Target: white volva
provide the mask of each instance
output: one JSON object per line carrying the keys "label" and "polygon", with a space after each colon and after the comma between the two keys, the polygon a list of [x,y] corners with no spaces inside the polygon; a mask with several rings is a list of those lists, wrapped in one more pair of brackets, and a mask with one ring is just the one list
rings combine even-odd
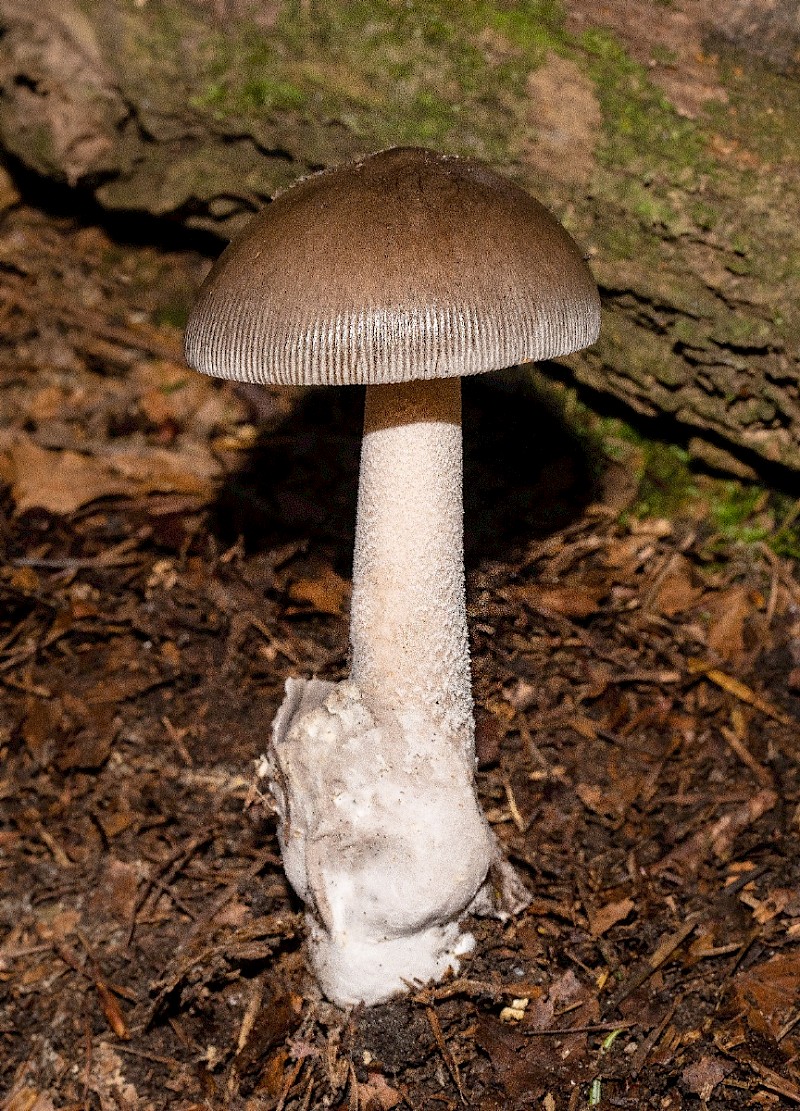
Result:
{"label": "white volva", "polygon": [[474,734],[464,587],[462,503],[462,447],[459,380],[445,380],[368,388],[359,490],[351,616],[352,676],[343,684],[289,679],[286,698],[275,720],[271,748],[272,790],[279,807],[284,865],[289,879],[308,906],[313,959],[325,994],[339,1003],[378,1002],[404,990],[408,981],[438,979],[473,943],[459,928],[458,920],[474,900],[497,853],[494,838],[478,806],[474,789]]}

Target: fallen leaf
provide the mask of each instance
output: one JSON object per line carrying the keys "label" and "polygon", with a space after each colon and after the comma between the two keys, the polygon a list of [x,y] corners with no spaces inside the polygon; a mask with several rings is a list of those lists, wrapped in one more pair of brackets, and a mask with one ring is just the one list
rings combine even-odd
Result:
{"label": "fallen leaf", "polygon": [[566,722],[568,726],[581,736],[588,740],[596,740],[598,736],[598,730],[600,727],[597,722],[585,715],[575,715]]}
{"label": "fallen leaf", "polygon": [[34,761],[41,767],[46,766],[52,757],[61,729],[62,712],[60,702],[56,699],[32,699],[28,704],[22,726],[22,737]]}
{"label": "fallen leaf", "polygon": [[38,935],[43,941],[52,942],[63,942],[75,929],[81,921],[81,913],[71,908],[56,913],[52,918],[37,920],[36,929]]}
{"label": "fallen leaf", "polygon": [[61,696],[65,726],[64,735],[59,737],[55,755],[55,764],[62,772],[80,768],[89,770],[99,768],[108,757],[120,726],[113,705],[88,706],[85,700],[78,696],[77,692],[67,691]]}
{"label": "fallen leaf", "polygon": [[741,681],[710,665],[701,659],[691,657],[687,660],[689,673],[702,675],[739,699],[785,725],[792,726],[795,720],[774,706]]}
{"label": "fallen leaf", "polygon": [[688,1090],[697,1095],[704,1101],[708,1100],[715,1089],[724,1079],[731,1066],[725,1066],[719,1058],[710,1056],[703,1056],[700,1060],[686,1067],[682,1074],[682,1079]]}
{"label": "fallen leaf", "polygon": [[745,654],[745,626],[748,619],[756,610],[749,590],[742,586],[737,585],[715,595],[708,603],[709,622],[707,636],[708,648],[724,660],[734,660]]}
{"label": "fallen leaf", "polygon": [[526,604],[535,610],[554,613],[573,618],[587,618],[601,609],[600,601],[608,592],[606,586],[592,586],[581,584],[565,584],[561,586],[543,586],[532,584],[519,588],[522,597]]}
{"label": "fallen leaf", "polygon": [[166,677],[154,669],[146,669],[133,667],[129,673],[119,672],[102,680],[86,692],[86,701],[93,704],[116,704],[137,697],[153,687],[159,685]]}
{"label": "fallen leaf", "polygon": [[103,497],[134,494],[136,487],[93,458],[70,451],[55,452],[41,448],[28,438],[19,438],[10,451],[12,470],[12,495],[17,513],[21,514],[33,508],[40,508],[57,515],[66,515],[86,504]]}
{"label": "fallen leaf", "polygon": [[350,593],[350,584],[329,567],[318,578],[297,580],[288,587],[289,597],[294,601],[308,605],[317,612],[338,616],[345,612]]}
{"label": "fallen leaf", "polygon": [[366,1111],[390,1111],[402,1102],[403,1096],[399,1091],[389,1085],[383,1075],[379,1074],[370,1075],[368,1083],[358,1083],[358,1096],[359,1106]]}
{"label": "fallen leaf", "polygon": [[734,985],[738,1006],[745,1011],[747,1022],[752,1030],[775,1039],[784,1025],[795,1012],[800,1001],[800,955],[796,952],[787,952],[749,968],[735,976]]}
{"label": "fallen leaf", "polygon": [[91,898],[91,906],[94,912],[113,917],[122,922],[130,922],[136,907],[137,892],[141,876],[139,867],[135,864],[115,859],[110,857],[104,867],[97,886]]}
{"label": "fallen leaf", "polygon": [[689,609],[698,602],[703,593],[702,588],[694,584],[692,566],[686,557],[677,555],[671,560],[668,574],[663,578],[654,596],[654,603],[661,613],[668,617],[672,617]]}
{"label": "fallen leaf", "polygon": [[576,784],[575,791],[582,803],[591,811],[605,817],[616,817],[619,812],[619,799],[611,794],[607,790],[596,785],[586,784]]}
{"label": "fallen leaf", "polygon": [[220,474],[220,468],[209,448],[202,443],[191,443],[179,449],[171,449],[155,447],[145,449],[115,448],[104,454],[103,459],[117,472],[127,478],[136,481],[146,492],[183,493],[206,497],[214,493],[212,480]]}
{"label": "fallen leaf", "polygon": [[764,788],[755,792],[751,798],[709,825],[704,827],[650,867],[656,873],[668,867],[685,867],[694,870],[707,858],[710,851],[723,860],[729,857],[735,840],[742,832],[775,806],[778,801],[778,793],[768,788]]}
{"label": "fallen leaf", "polygon": [[20,434],[12,444],[8,452],[12,493],[17,515],[37,507],[57,515],[67,515],[99,498],[119,496],[130,497],[152,492],[189,494],[204,498],[211,497],[214,489],[213,480],[219,473],[219,467],[209,449],[200,444],[178,450],[160,448],[136,449],[115,446],[100,455],[85,455],[69,450],[49,450],[41,447],[28,436]]}
{"label": "fallen leaf", "polygon": [[48,1092],[39,1092],[36,1088],[25,1085],[12,1091],[1,1106],[3,1111],[54,1111],[54,1105]]}
{"label": "fallen leaf", "polygon": [[590,931],[593,937],[600,937],[616,924],[628,917],[635,905],[632,899],[627,898],[622,900],[609,903],[589,915]]}

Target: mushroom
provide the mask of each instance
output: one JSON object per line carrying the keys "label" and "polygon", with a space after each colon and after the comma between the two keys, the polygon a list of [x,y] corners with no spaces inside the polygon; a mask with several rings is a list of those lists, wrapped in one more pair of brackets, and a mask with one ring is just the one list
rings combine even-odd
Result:
{"label": "mushroom", "polygon": [[220,256],[200,292],[185,335],[187,359],[198,371],[240,381],[314,385],[357,383],[367,385],[353,568],[350,679],[340,683],[291,677],[272,727],[267,763],[286,875],[306,905],[312,960],[325,995],[339,1004],[376,1003],[454,969],[474,941],[458,924],[467,912],[507,915],[524,907],[528,895],[506,861],[477,801],[474,783],[474,730],[464,584],[460,376],[563,355],[593,343],[600,326],[596,284],[574,242],[550,213],[524,191],[475,162],[416,148],[395,148],[307,177],[280,194]]}

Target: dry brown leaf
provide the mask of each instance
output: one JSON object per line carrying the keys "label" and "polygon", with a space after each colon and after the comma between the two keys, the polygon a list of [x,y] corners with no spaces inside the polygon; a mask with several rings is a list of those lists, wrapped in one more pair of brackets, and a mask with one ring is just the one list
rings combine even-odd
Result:
{"label": "dry brown leaf", "polygon": [[708,1100],[716,1087],[723,1081],[731,1066],[726,1067],[720,1059],[706,1055],[683,1070],[682,1079],[688,1090],[697,1095],[704,1101]]}
{"label": "dry brown leaf", "polygon": [[629,916],[635,905],[632,899],[627,898],[622,900],[609,903],[589,915],[590,931],[593,937],[600,937],[616,924]]}
{"label": "dry brown leaf", "polygon": [[642,552],[646,553],[650,546],[638,535],[628,535],[623,537],[611,537],[606,541],[604,563],[609,568],[619,569],[620,573],[619,578],[627,577],[642,563]]}
{"label": "dry brown leaf", "polygon": [[118,448],[104,454],[103,459],[119,474],[140,483],[144,490],[154,492],[194,494],[200,496],[210,496],[213,492],[212,480],[220,474],[220,468],[209,449],[202,443],[192,443],[177,449],[151,447],[138,449]]}
{"label": "dry brown leaf", "polygon": [[17,513],[21,514],[33,508],[39,508],[58,515],[66,515],[99,498],[111,496],[131,496],[136,490],[136,485],[121,477],[96,459],[69,451],[54,452],[41,448],[28,437],[21,437],[11,448],[12,495]]}
{"label": "dry brown leaf", "polygon": [[151,492],[182,493],[207,498],[213,494],[213,479],[219,472],[219,467],[208,449],[200,445],[173,451],[161,448],[142,449],[114,448],[100,455],[83,455],[69,450],[53,451],[41,447],[26,435],[19,435],[9,449],[12,495],[18,515],[36,507],[58,515],[66,515],[100,498],[116,496],[131,497]]}
{"label": "dry brown leaf", "polygon": [[135,864],[115,859],[109,858],[103,870],[90,903],[94,912],[110,916],[122,922],[130,922],[136,907],[137,892],[140,879],[140,870]]}
{"label": "dry brown leaf", "polygon": [[52,757],[61,727],[61,703],[55,699],[32,699],[27,707],[21,730],[23,739],[33,759],[40,767],[44,767]]}
{"label": "dry brown leaf", "polygon": [[739,680],[697,658],[691,657],[687,660],[690,674],[701,674],[724,690],[733,695],[745,703],[753,706],[761,712],[785,725],[793,725],[795,720],[780,710]]}
{"label": "dry brown leaf", "polygon": [[384,1076],[380,1074],[373,1074],[366,1083],[358,1083],[358,1094],[359,1106],[366,1111],[390,1111],[401,1103],[403,1099],[402,1094],[388,1084]]}
{"label": "dry brown leaf", "polygon": [[752,797],[716,821],[702,828],[650,867],[652,872],[658,872],[668,867],[685,867],[695,870],[711,851],[721,860],[729,857],[733,844],[738,836],[777,804],[778,796],[774,790],[763,788],[755,792]]}
{"label": "dry brown leaf", "polygon": [[778,801],[778,794],[769,788],[761,788],[746,803],[742,804],[713,824],[708,832],[709,841],[715,855],[721,859],[727,858],[731,851],[733,843],[738,835],[775,806]]}
{"label": "dry brown leaf", "polygon": [[133,814],[124,801],[119,809],[112,809],[98,814],[98,819],[107,838],[111,839],[130,827],[134,820]]}
{"label": "dry brown leaf", "polygon": [[521,595],[526,604],[536,610],[555,613],[572,618],[587,618],[601,609],[600,602],[607,592],[607,587],[581,584],[565,584],[552,586],[528,585],[520,588]]}
{"label": "dry brown leaf", "polygon": [[746,623],[756,610],[750,591],[742,586],[736,585],[712,597],[707,604],[710,618],[707,635],[708,648],[724,660],[734,660],[745,654],[745,645],[744,636]]}
{"label": "dry brown leaf", "polygon": [[119,672],[102,680],[86,692],[86,701],[95,704],[116,704],[138,696],[147,690],[163,682],[164,676],[154,669],[148,670],[133,667],[129,673]]}
{"label": "dry brown leaf", "polygon": [[667,617],[672,617],[689,609],[698,602],[703,593],[702,588],[694,584],[692,564],[683,556],[676,555],[671,561],[669,572],[662,580],[655,594],[654,602],[659,611]]}
{"label": "dry brown leaf", "polygon": [[1,1111],[54,1111],[54,1105],[49,1093],[45,1091],[41,1092],[32,1087],[24,1085],[12,1091],[0,1107]]}
{"label": "dry brown leaf", "polygon": [[800,1001],[800,955],[796,952],[786,952],[739,973],[735,978],[734,984],[738,1006],[745,1010],[748,1024],[754,1031],[775,1039],[786,1022],[795,1012]]}
{"label": "dry brown leaf", "polygon": [[617,817],[620,810],[620,801],[616,794],[611,793],[606,789],[592,784],[576,784],[575,791],[582,803],[590,810],[604,817]]}
{"label": "dry brown leaf", "polygon": [[81,913],[73,908],[68,908],[47,919],[39,919],[36,923],[36,931],[39,938],[48,942],[64,942],[69,935],[74,931],[81,921]]}
{"label": "dry brown leaf", "polygon": [[114,737],[106,731],[100,734],[87,730],[60,752],[56,761],[56,765],[60,771],[65,772],[80,769],[90,771],[100,769],[110,755]]}
{"label": "dry brown leaf", "polygon": [[294,601],[308,605],[318,612],[338,616],[345,612],[349,600],[350,584],[330,568],[326,568],[322,575],[313,579],[302,579],[294,581],[288,588],[289,597]]}
{"label": "dry brown leaf", "polygon": [[588,740],[596,740],[598,736],[598,731],[600,727],[597,722],[585,715],[575,715],[566,722],[567,726],[572,729],[581,736]]}

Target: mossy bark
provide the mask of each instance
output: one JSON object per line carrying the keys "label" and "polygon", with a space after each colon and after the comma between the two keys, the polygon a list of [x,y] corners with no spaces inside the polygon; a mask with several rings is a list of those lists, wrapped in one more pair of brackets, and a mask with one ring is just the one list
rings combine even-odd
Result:
{"label": "mossy bark", "polygon": [[[306,172],[385,146],[412,142],[487,159],[548,202],[590,254],[606,306],[602,339],[589,353],[568,361],[575,378],[644,414],[669,416],[717,464],[729,454],[755,468],[766,461],[800,471],[800,91],[797,80],[748,57],[722,57],[715,72],[723,95],[687,120],[612,32],[592,24],[579,33],[550,0],[528,0],[512,6],[475,0],[457,6],[421,0],[412,7],[389,0],[369,0],[347,5],[321,0],[276,4],[243,0],[41,0],[0,0],[0,142],[19,164],[86,191],[108,210],[149,212],[228,237],[275,191]],[[669,59],[673,81],[683,61]]]}

